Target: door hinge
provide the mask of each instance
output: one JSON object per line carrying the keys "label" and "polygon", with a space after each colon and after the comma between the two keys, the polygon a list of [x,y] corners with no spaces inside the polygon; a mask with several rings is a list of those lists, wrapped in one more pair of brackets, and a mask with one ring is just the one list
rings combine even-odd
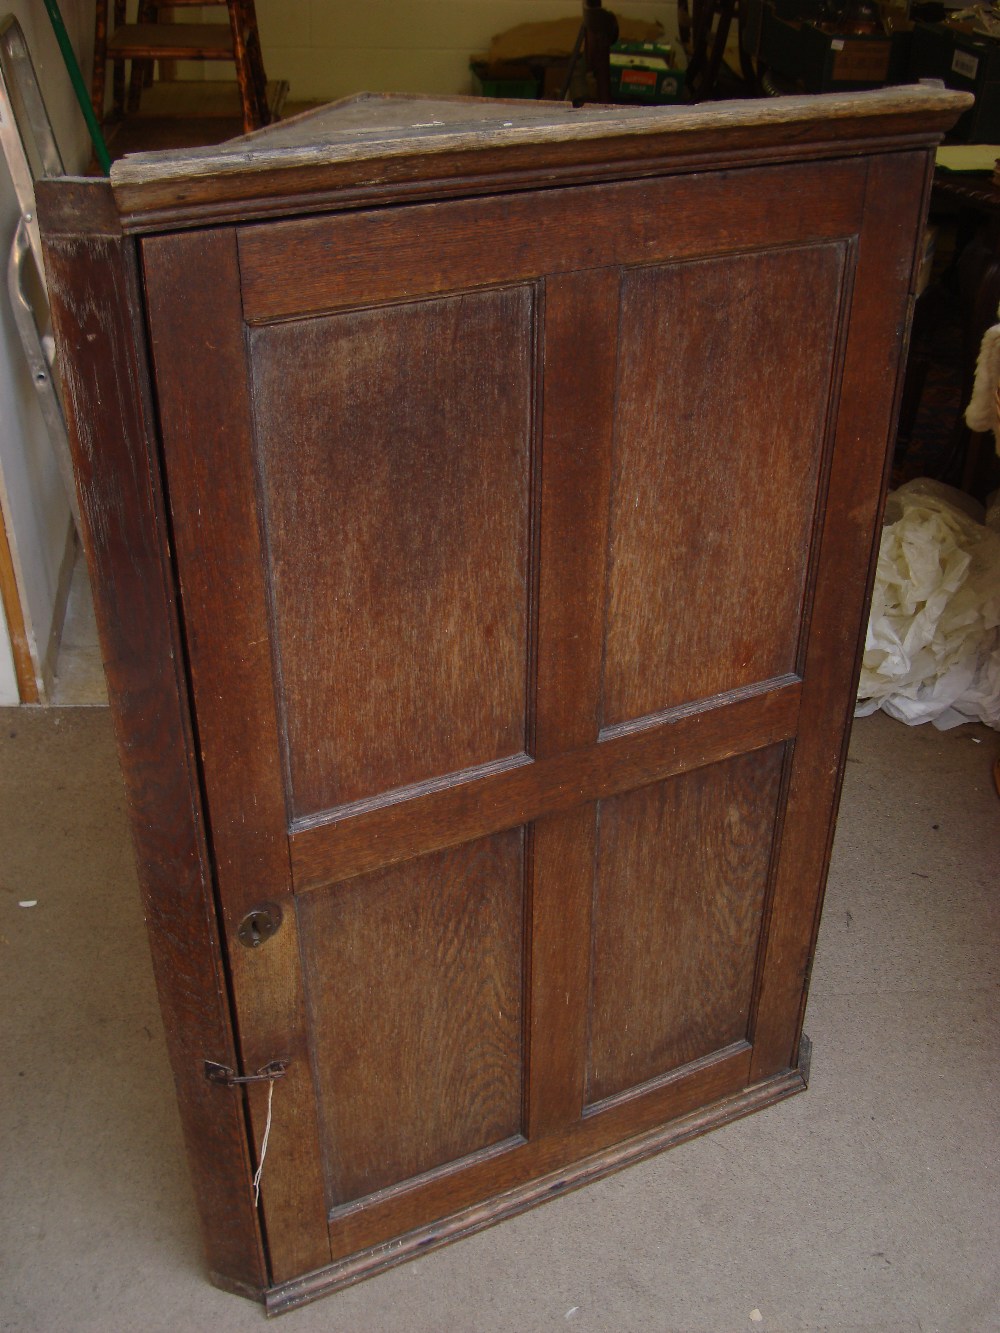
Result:
{"label": "door hinge", "polygon": [[281,1077],[286,1073],[289,1061],[279,1060],[270,1062],[253,1074],[239,1075],[232,1069],[216,1062],[205,1060],[204,1065],[205,1076],[210,1082],[229,1087],[260,1082],[269,1082]]}

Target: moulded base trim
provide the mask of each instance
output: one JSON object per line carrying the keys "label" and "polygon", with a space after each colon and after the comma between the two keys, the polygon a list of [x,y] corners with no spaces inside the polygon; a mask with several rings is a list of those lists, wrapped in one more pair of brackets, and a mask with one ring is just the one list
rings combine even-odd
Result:
{"label": "moulded base trim", "polygon": [[809,1050],[804,1041],[800,1051],[800,1066],[655,1129],[629,1139],[554,1172],[507,1191],[385,1243],[370,1248],[297,1278],[271,1287],[263,1295],[267,1315],[277,1315],[379,1273],[422,1254],[483,1229],[699,1135],[789,1097],[807,1088],[802,1058]]}

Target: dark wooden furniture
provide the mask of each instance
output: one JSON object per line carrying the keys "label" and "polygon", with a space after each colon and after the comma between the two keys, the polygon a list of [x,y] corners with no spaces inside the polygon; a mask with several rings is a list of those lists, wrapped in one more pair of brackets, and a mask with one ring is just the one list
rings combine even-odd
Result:
{"label": "dark wooden furniture", "polygon": [[[362,97],[214,151],[117,163],[110,182],[54,182],[39,197],[73,432],[90,567],[156,968],[209,1261],[216,1281],[283,1309],[482,1226],[803,1088],[801,1025],[837,800],[934,142],[968,100],[946,91],[907,90],[654,112]],[[271,1097],[272,1118],[257,1207],[252,1184]],[[205,1062],[257,1079],[232,1087]]]}

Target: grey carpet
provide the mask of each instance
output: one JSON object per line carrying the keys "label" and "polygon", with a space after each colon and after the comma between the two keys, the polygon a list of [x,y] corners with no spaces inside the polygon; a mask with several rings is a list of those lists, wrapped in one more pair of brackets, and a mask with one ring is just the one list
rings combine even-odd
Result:
{"label": "grey carpet", "polygon": [[[944,734],[875,716],[856,725],[807,1022],[814,1045],[812,1085],[798,1097],[465,1241],[282,1318],[280,1330],[363,1333],[527,1333],[532,1330],[811,1333],[974,1333],[1000,1329],[1000,1168],[997,1161],[1000,1118],[1000,806],[989,774],[1000,736],[975,726]],[[260,1308],[212,1288],[205,1277],[144,934],[107,711],[102,709],[0,710],[0,1010],[5,1040],[0,1095],[0,1329],[35,1333],[260,1329]]]}

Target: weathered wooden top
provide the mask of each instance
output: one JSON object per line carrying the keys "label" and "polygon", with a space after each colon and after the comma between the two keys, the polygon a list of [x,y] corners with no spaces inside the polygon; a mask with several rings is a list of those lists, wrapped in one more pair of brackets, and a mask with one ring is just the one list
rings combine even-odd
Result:
{"label": "weathered wooden top", "polygon": [[114,164],[110,180],[124,224],[143,230],[157,217],[165,225],[190,225],[198,208],[215,218],[249,204],[252,212],[284,211],[294,195],[305,208],[309,197],[347,191],[344,204],[357,204],[366,193],[408,183],[407,196],[423,181],[422,195],[455,193],[457,181],[504,174],[506,188],[518,187],[513,173],[550,168],[560,178],[591,179],[597,163],[620,166],[619,174],[634,174],[638,163],[697,157],[719,162],[721,156],[755,150],[760,160],[827,155],[831,149],[853,142],[856,151],[910,137],[928,142],[940,136],[972,101],[968,94],[917,85],[858,93],[801,96],[653,108],[589,106],[577,109],[562,103],[361,94],[220,145],[200,149],[129,155]]}
{"label": "weathered wooden top", "polygon": [[915,85],[860,93],[785,97],[666,107],[585,106],[577,110],[568,104],[549,101],[501,100],[468,97],[436,98],[395,94],[358,94],[256,132],[207,148],[127,155],[112,167],[112,184],[121,185],[288,167],[292,164],[317,164],[354,159],[375,159],[417,152],[431,153],[458,148],[474,149],[527,143],[553,144],[630,135],[684,134],[707,128],[768,127],[906,114],[956,114],[971,102],[969,95]]}

